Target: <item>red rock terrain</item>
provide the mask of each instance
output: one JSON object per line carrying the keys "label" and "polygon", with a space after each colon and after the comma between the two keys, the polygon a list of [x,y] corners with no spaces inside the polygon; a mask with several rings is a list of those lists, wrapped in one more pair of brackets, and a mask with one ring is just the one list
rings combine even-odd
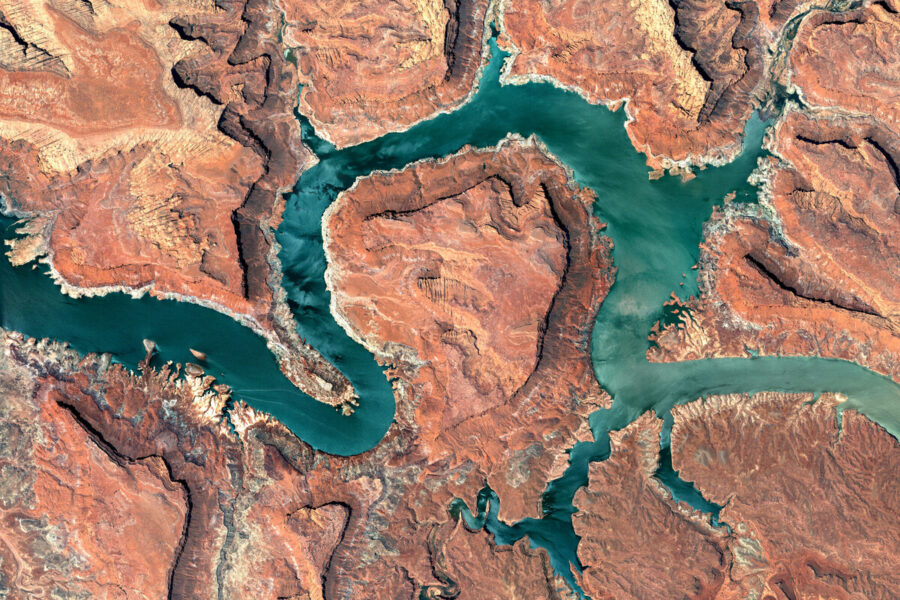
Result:
{"label": "red rock terrain", "polygon": [[655,169],[677,169],[729,160],[740,150],[743,127],[755,108],[770,98],[775,82],[781,83],[785,54],[790,48],[790,18],[812,8],[812,4],[794,0],[727,3],[705,0],[692,0],[639,2],[630,0],[596,3],[574,0],[552,3],[535,0],[506,0],[501,7],[502,29],[501,44],[514,54],[504,78],[513,83],[533,79],[548,80],[577,91],[589,101],[616,106],[626,100],[630,119],[626,129],[636,149],[648,155],[648,164]]}
{"label": "red rock terrain", "polygon": [[[533,140],[505,140],[496,150],[466,150],[454,156],[364,178],[337,199],[324,217],[329,281],[335,314],[380,360],[394,364],[391,374],[399,378],[396,424],[372,456],[349,459],[353,463],[380,462],[387,466],[377,472],[392,503],[371,505],[368,537],[348,536],[367,557],[384,544],[396,554],[370,566],[340,554],[334,561],[352,575],[345,582],[353,597],[367,594],[353,581],[383,581],[378,598],[411,597],[417,589],[443,589],[442,572],[421,553],[422,546],[458,546],[441,533],[431,542],[420,524],[448,522],[447,508],[455,496],[472,503],[486,480],[502,499],[501,520],[540,516],[541,495],[548,480],[560,476],[566,465],[564,450],[590,434],[585,416],[609,400],[595,382],[589,359],[589,342],[594,316],[611,283],[610,244],[590,211],[593,195],[574,186],[564,169],[544,154]],[[489,551],[479,535],[465,538],[468,550],[443,553],[449,563],[445,576],[467,591],[460,597],[553,598],[556,593],[547,581],[536,591],[533,577],[504,578],[503,586],[468,567],[468,552],[500,572],[519,573],[504,561],[539,560]]]}
{"label": "red rock terrain", "polygon": [[345,0],[319,3],[300,0],[278,0],[284,11],[284,44],[292,49],[303,86],[299,109],[314,125],[319,135],[340,147],[361,143],[392,131],[402,130],[441,111],[446,111],[461,105],[473,90],[480,73],[487,0],[406,0],[388,4],[374,0]]}
{"label": "red rock terrain", "polygon": [[[900,41],[900,7],[895,0],[870,4],[865,8],[843,14],[817,13],[804,23],[799,32],[790,57],[791,83],[802,90],[804,100],[813,106],[842,110],[869,116],[897,134],[900,130],[900,112],[896,100],[900,83],[900,58],[894,50]],[[836,68],[835,57],[841,57],[843,64]]]}
{"label": "red rock terrain", "polygon": [[853,411],[844,411],[839,428],[835,412],[836,397],[824,395],[813,403],[808,395],[762,394],[752,397],[741,396],[719,397],[673,409],[672,451],[673,465],[711,501],[725,505],[719,518],[734,528],[729,545],[733,558],[729,582],[719,596],[725,598],[893,598],[900,594],[900,582],[894,562],[900,543],[896,529],[900,445],[887,431]]}
{"label": "red rock terrain", "polygon": [[[105,6],[97,13],[65,3],[59,7],[36,2],[3,11],[7,21],[5,44],[43,43],[56,68],[47,70],[44,62],[4,64],[0,79],[9,93],[0,104],[6,173],[10,173],[6,191],[15,211],[39,216],[44,246],[36,250],[51,254],[55,268],[68,283],[83,288],[110,286],[138,288],[155,283],[160,292],[191,293],[249,312],[237,238],[230,218],[242,205],[251,186],[263,175],[267,158],[217,129],[224,108],[193,90],[178,87],[170,71],[176,63],[186,65],[198,60],[192,54],[203,46],[182,39],[168,22],[180,13],[193,20],[210,17],[197,9],[188,13],[188,6],[152,9],[136,4],[129,10]],[[245,66],[239,79],[251,80],[265,74],[259,59],[254,67]],[[232,50],[241,33],[238,29],[220,45]]]}
{"label": "red rock terrain", "polygon": [[[713,217],[701,255],[701,297],[687,303],[692,310],[682,323],[655,337],[658,346],[650,354],[653,360],[680,360],[710,356],[745,355],[749,349],[766,354],[818,355],[852,360],[897,379],[900,360],[900,267],[900,180],[897,118],[883,92],[898,83],[892,48],[900,33],[900,19],[879,4],[852,13],[812,19],[802,25],[792,56],[792,81],[802,86],[805,99],[825,107],[811,112],[791,104],[776,125],[767,146],[774,155],[762,168],[763,211],[731,207]],[[866,73],[860,81],[840,83],[829,61],[835,44],[849,45],[847,73]]]}
{"label": "red rock terrain", "polygon": [[577,551],[585,568],[579,580],[585,592],[593,599],[694,598],[713,598],[725,579],[728,565],[724,556],[725,536],[721,531],[714,530],[703,516],[671,501],[671,495],[653,475],[657,471],[662,421],[646,413],[625,430],[611,433],[611,458],[590,465],[589,485],[577,492],[573,503],[578,511],[573,517],[575,532],[582,538]]}
{"label": "red rock terrain", "polygon": [[[297,597],[548,599],[561,597],[545,555],[519,544],[497,548],[483,532],[469,532],[446,512],[447,491],[479,486],[471,463],[438,473],[410,460],[402,432],[367,456],[342,459],[317,455],[276,422],[240,404],[222,413],[225,397],[211,389],[209,378],[176,378],[168,370],[132,375],[100,356],[79,357],[62,346],[4,334],[0,407],[0,515],[5,527],[0,539],[0,589],[11,598],[48,598],[69,595],[106,595],[123,598]],[[661,421],[647,414],[612,437],[610,459],[591,465],[590,485],[576,494],[575,528],[582,538],[578,553],[585,567],[579,581],[592,598],[894,598],[900,586],[892,561],[898,550],[895,526],[900,444],[880,427],[849,410],[838,427],[835,396],[767,394],[715,397],[673,409],[672,466],[710,500],[724,505],[719,518],[732,529],[712,528],[701,514],[675,503],[655,477]]]}
{"label": "red rock terrain", "polygon": [[[399,398],[396,421],[383,444],[363,456],[340,458],[315,453],[280,424],[239,403],[227,410],[228,389],[212,387],[213,378],[150,370],[134,376],[100,356],[78,357],[60,346],[7,335],[3,369],[34,386],[23,396],[4,393],[5,407],[30,434],[18,444],[33,454],[43,437],[65,425],[69,442],[38,462],[66,464],[55,484],[67,490],[78,484],[76,474],[98,462],[109,470],[107,489],[122,490],[118,520],[135,522],[148,502],[163,505],[175,516],[164,520],[168,532],[139,565],[173,598],[254,597],[339,598],[560,598],[560,586],[544,552],[531,550],[524,539],[512,547],[497,547],[486,531],[470,532],[447,511],[456,496],[472,502],[486,480],[503,496],[502,519],[538,517],[543,486],[566,468],[565,449],[590,435],[585,415],[609,401],[593,379],[588,351],[594,316],[611,282],[610,245],[589,209],[594,196],[571,183],[565,170],[545,155],[534,141],[511,139],[495,150],[468,150],[439,162],[424,162],[397,173],[372,175],[340,198],[328,217],[330,281],[346,280],[346,291],[334,296],[348,324],[392,366]],[[53,517],[65,529],[113,518],[55,503],[50,496],[29,509],[36,519]],[[126,564],[113,561],[126,598],[144,593]],[[371,281],[385,282],[376,301],[354,310],[353,302]],[[404,270],[408,257],[430,255],[430,270]],[[402,306],[393,324],[365,310]],[[84,502],[103,505],[108,491],[91,487]],[[25,478],[6,470],[0,492]],[[41,564],[36,549],[15,550],[30,563]],[[41,576],[2,571],[30,585]],[[57,578],[64,590],[80,590],[78,580]],[[146,495],[138,485],[163,491],[150,499]],[[446,231],[463,234],[467,249]],[[30,538],[16,534],[12,541],[21,546]],[[125,555],[136,551],[126,539]]]}
{"label": "red rock terrain", "polygon": [[896,598],[900,585],[893,563],[899,541],[896,532],[899,444],[889,433],[854,411],[844,412],[839,430],[834,408],[840,399],[826,394],[813,403],[811,395],[765,394],[715,397],[674,408],[671,451],[674,468],[710,501],[724,505],[718,518],[732,529],[712,528],[701,514],[671,500],[670,493],[652,476],[657,467],[661,421],[647,414],[611,437],[611,458],[591,465],[589,486],[576,493],[575,529],[582,538],[578,551],[585,568],[580,581],[591,598],[672,598],[743,599]]}
{"label": "red rock terrain", "polygon": [[[502,173],[469,183],[471,176],[461,178],[460,185],[448,179],[458,173],[456,165],[422,165],[398,175],[365,179],[333,207],[327,246],[335,266],[330,273],[330,284],[344,319],[352,323],[379,323],[379,330],[368,335],[413,349],[418,356],[441,357],[424,367],[441,382],[435,389],[434,400],[446,403],[437,419],[420,419],[426,426],[439,432],[504,403],[523,386],[539,360],[546,318],[566,268],[565,234],[553,217],[552,205],[541,187],[516,191],[526,199],[520,201]],[[506,165],[506,173],[528,173],[534,168],[522,158],[520,164]],[[470,159],[470,171],[479,168],[477,156]],[[352,272],[342,266],[357,257]],[[422,190],[420,181],[434,182]],[[411,305],[425,309],[411,313]]]}
{"label": "red rock terrain", "polygon": [[524,597],[556,600],[561,598],[551,567],[543,551],[530,550],[528,541],[523,539],[511,546],[496,546],[487,535],[472,535],[460,521],[432,529],[431,539],[436,543],[439,538],[443,545],[429,547],[430,558],[434,575],[442,584],[423,587],[419,597],[430,598],[477,598],[487,600],[517,600]]}
{"label": "red rock terrain", "polygon": [[134,375],[100,357],[79,358],[63,347],[4,334],[0,420],[3,433],[0,461],[0,516],[5,526],[0,538],[0,588],[12,598],[105,597],[124,598],[322,598],[323,575],[351,517],[347,505],[331,500],[317,502],[302,472],[289,465],[277,450],[257,440],[255,432],[262,427],[279,427],[241,404],[230,412],[231,432],[221,412],[226,398],[209,388],[211,378],[178,379],[167,370]]}
{"label": "red rock terrain", "polygon": [[97,440],[66,405],[50,400],[48,390],[35,381],[33,373],[5,357],[0,358],[3,400],[0,404],[0,523],[0,593],[6,598],[48,598],[70,592],[72,596],[154,598],[165,597],[190,508],[181,482],[173,481],[164,462],[156,456],[128,461]]}
{"label": "red rock terrain", "polygon": [[[354,398],[344,377],[299,339],[281,295],[273,238],[285,191],[314,159],[301,143],[294,103],[323,136],[344,147],[393,131],[463,103],[478,81],[485,21],[494,14],[504,47],[516,53],[505,79],[550,78],[600,103],[628,99],[630,137],[657,170],[732,157],[753,107],[775,100],[780,87],[794,93],[769,136],[761,205],[719,210],[708,226],[700,264],[701,292],[680,325],[654,335],[656,361],[760,353],[833,356],[853,360],[898,379],[898,220],[897,5],[887,1],[836,14],[797,1],[631,3],[426,1],[309,3],[290,0],[145,1],[0,0],[0,188],[6,208],[27,220],[9,255],[17,264],[43,257],[64,289],[74,294],[138,289],[204,303],[241,318],[268,338],[289,376],[311,395],[336,405]],[[566,595],[545,554],[523,541],[499,547],[485,530],[471,531],[447,509],[457,497],[471,504],[486,482],[500,495],[502,521],[541,516],[545,484],[563,473],[572,444],[592,437],[586,416],[611,402],[592,376],[590,341],[594,318],[614,279],[610,243],[590,208],[594,197],[532,139],[509,138],[493,149],[475,149],[361,179],[332,205],[323,222],[333,314],[386,366],[394,384],[398,413],[383,443],[361,456],[342,458],[314,452],[281,424],[230,398],[211,378],[164,368],[133,375],[103,356],[79,357],[61,345],[0,332],[0,598],[40,598],[557,599]],[[852,410],[837,421],[835,396],[763,394],[711,398],[673,409],[673,467],[721,510],[722,528],[678,502],[656,478],[662,421],[648,414],[611,436],[611,457],[590,467],[589,485],[575,495],[581,586],[593,598],[897,599],[898,441]]]}
{"label": "red rock terrain", "polygon": [[266,337],[288,375],[308,394],[335,405],[354,399],[347,379],[296,336],[294,323],[278,295],[281,273],[272,244],[283,206],[282,192],[293,186],[301,170],[315,160],[300,141],[300,127],[293,113],[298,82],[271,27],[281,13],[264,0],[222,0],[217,8],[187,1],[114,4],[71,1],[41,2],[0,2],[0,86],[6,91],[0,99],[0,189],[11,212],[29,221],[21,230],[29,236],[15,244],[10,256],[16,265],[42,256],[65,291],[74,295],[137,290],[199,302],[234,315]]}

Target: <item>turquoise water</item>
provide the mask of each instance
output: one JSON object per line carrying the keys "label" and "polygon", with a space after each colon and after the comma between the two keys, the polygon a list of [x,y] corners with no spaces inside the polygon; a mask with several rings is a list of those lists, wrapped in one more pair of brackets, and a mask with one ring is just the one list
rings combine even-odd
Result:
{"label": "turquoise water", "polygon": [[[572,582],[569,564],[577,566],[577,538],[571,528],[572,496],[586,482],[588,462],[609,457],[609,431],[622,428],[650,407],[664,416],[672,405],[716,393],[776,391],[843,392],[852,398],[846,405],[856,407],[898,435],[900,391],[891,381],[849,362],[808,358],[766,358],[706,360],[672,364],[649,364],[645,359],[648,332],[656,320],[667,317],[663,304],[674,290],[683,297],[697,292],[695,265],[704,221],[728,192],[737,192],[736,201],[753,201],[756,191],[745,181],[756,164],[765,124],[756,118],[748,125],[746,151],[728,166],[703,171],[688,183],[669,177],[650,182],[643,157],[635,152],[623,130],[625,115],[587,104],[578,95],[545,85],[499,86],[499,75],[503,57],[492,43],[493,55],[477,95],[458,111],[358,146],[339,151],[316,137],[308,123],[300,117],[306,139],[321,161],[303,175],[287,202],[283,225],[277,233],[284,268],[284,285],[301,334],[349,377],[361,396],[361,407],[348,418],[298,392],[282,375],[262,339],[224,315],[192,305],[146,298],[137,301],[121,294],[75,300],[64,297],[40,269],[14,268],[0,260],[0,323],[33,336],[69,340],[79,351],[107,351],[133,369],[143,356],[142,337],[158,341],[161,360],[190,361],[189,346],[208,353],[210,372],[235,389],[235,396],[275,416],[311,446],[337,455],[363,452],[376,445],[392,422],[395,405],[389,384],[374,359],[332,320],[323,276],[325,265],[320,229],[321,215],[338,193],[372,170],[398,168],[422,158],[446,156],[466,145],[493,146],[509,132],[538,135],[551,151],[573,169],[578,182],[597,191],[596,211],[615,243],[616,281],[597,318],[591,350],[598,381],[615,397],[613,407],[590,416],[596,442],[579,444],[570,451],[570,467],[562,478],[549,483],[544,499],[544,518],[505,524],[496,519],[500,501],[487,485],[477,499],[475,516],[458,500],[450,513],[463,516],[473,528],[484,524],[501,544],[528,536],[533,545],[547,548],[555,568]],[[715,508],[663,463],[658,476],[679,497],[714,514]]]}
{"label": "turquoise water", "polygon": [[[207,352],[207,372],[235,388],[235,396],[276,416],[300,437],[316,447],[336,452],[352,453],[366,451],[381,439],[383,428],[373,436],[356,438],[346,432],[358,423],[367,424],[366,419],[373,406],[364,406],[352,417],[342,417],[332,408],[316,401],[297,390],[282,374],[262,338],[225,315],[196,305],[146,297],[136,300],[122,294],[111,294],[105,297],[73,299],[62,295],[41,266],[34,270],[29,266],[13,268],[6,259],[0,262],[0,322],[4,328],[23,332],[37,338],[47,337],[65,340],[81,352],[110,352],[117,361],[135,370],[145,354],[141,339],[148,338],[158,342],[159,353],[154,365],[169,360],[180,362],[196,362],[187,349],[192,348]],[[0,219],[6,237],[12,237],[11,219]]]}

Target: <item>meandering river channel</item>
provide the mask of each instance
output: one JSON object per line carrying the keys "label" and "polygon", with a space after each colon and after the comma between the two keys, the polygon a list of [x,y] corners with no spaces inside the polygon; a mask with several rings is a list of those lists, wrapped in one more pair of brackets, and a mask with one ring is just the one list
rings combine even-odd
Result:
{"label": "meandering river channel", "polygon": [[[622,428],[650,407],[664,416],[672,405],[712,394],[756,391],[842,392],[851,398],[844,406],[857,408],[896,435],[900,432],[900,388],[888,379],[847,361],[793,357],[703,360],[671,364],[651,364],[645,360],[650,327],[663,316],[663,304],[674,290],[684,297],[698,292],[693,266],[698,258],[703,224],[728,192],[737,192],[736,201],[754,201],[756,192],[746,181],[758,160],[765,125],[757,119],[747,125],[745,151],[729,165],[699,172],[695,179],[686,183],[672,176],[650,182],[644,160],[631,145],[624,131],[625,114],[589,104],[577,95],[541,82],[509,87],[498,84],[504,56],[491,41],[493,55],[474,98],[453,113],[440,115],[401,133],[387,135],[366,144],[339,150],[317,138],[304,120],[305,138],[321,161],[302,176],[288,201],[278,238],[284,270],[284,285],[301,334],[349,377],[360,395],[360,409],[348,418],[300,393],[284,378],[261,337],[226,316],[195,305],[115,294],[99,298],[72,299],[61,295],[42,268],[14,267],[0,260],[0,324],[31,336],[67,340],[81,352],[106,352],[133,369],[143,356],[142,338],[156,339],[162,360],[191,361],[190,346],[207,352],[210,373],[234,389],[234,395],[275,416],[311,446],[334,454],[355,454],[374,448],[392,422],[395,407],[390,385],[370,354],[349,338],[330,316],[320,218],[337,194],[374,170],[397,168],[424,158],[445,156],[468,144],[481,147],[494,145],[510,132],[538,136],[555,155],[574,170],[577,182],[597,192],[596,209],[615,245],[616,281],[598,316],[591,350],[598,381],[615,399],[613,406],[590,417],[596,440],[572,448],[570,467],[562,478],[550,483],[544,498],[544,518],[507,525],[496,520],[498,500],[487,487],[480,496],[475,517],[460,500],[451,508],[475,526],[484,522],[500,543],[509,543],[527,534],[533,544],[549,549],[556,570],[571,579],[569,564],[579,565],[575,553],[577,539],[570,525],[574,490],[586,483],[588,462],[609,456],[608,430]],[[661,469],[660,477],[678,496],[709,512],[716,511],[670,469]],[[11,235],[9,218],[3,222],[6,237]]]}

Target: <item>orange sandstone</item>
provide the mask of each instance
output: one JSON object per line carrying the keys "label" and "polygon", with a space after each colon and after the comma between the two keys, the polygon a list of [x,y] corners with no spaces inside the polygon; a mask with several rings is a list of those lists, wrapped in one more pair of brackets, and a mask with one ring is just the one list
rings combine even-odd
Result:
{"label": "orange sandstone", "polygon": [[[771,153],[760,172],[762,212],[732,205],[713,216],[701,251],[700,298],[689,300],[690,313],[679,326],[652,335],[658,346],[650,350],[650,359],[667,361],[714,356],[744,355],[750,350],[766,354],[816,355],[853,360],[896,379],[900,378],[900,246],[897,242],[900,231],[900,181],[897,113],[891,101],[897,83],[895,42],[900,34],[900,22],[892,4],[874,4],[844,13],[815,12],[801,23],[788,63],[791,84],[811,107],[789,102],[766,143]],[[832,57],[842,56],[843,66],[836,69]]]}
{"label": "orange sandstone", "polygon": [[[454,497],[473,503],[485,480],[501,496],[500,518],[507,521],[540,516],[541,495],[547,482],[561,475],[566,466],[565,448],[591,437],[586,415],[609,401],[594,379],[589,356],[589,340],[595,314],[612,280],[609,245],[590,209],[593,195],[573,185],[564,169],[544,154],[535,141],[512,138],[489,150],[468,149],[442,160],[417,163],[397,172],[372,174],[341,195],[324,218],[329,281],[335,314],[380,360],[391,363],[398,400],[396,420],[385,441],[368,455],[346,460],[365,473],[373,462],[385,465],[371,474],[384,480],[385,496],[394,500],[359,508],[374,516],[366,536],[352,528],[346,533],[357,554],[337,554],[335,562],[348,576],[333,589],[352,596],[373,594],[362,582],[380,581],[376,598],[395,598],[425,590],[447,589],[450,580],[474,597],[488,589],[501,597],[552,597],[553,581],[536,586],[534,577],[502,577],[498,584],[489,573],[512,569],[513,555],[496,553],[477,540],[466,541],[471,558],[445,555],[446,568],[424,560],[422,547],[443,548],[452,530],[447,509]],[[487,561],[496,570],[479,574],[452,565]],[[432,539],[422,523],[444,524]],[[367,565],[356,557],[373,553],[383,558]],[[539,559],[520,557],[533,565]],[[383,543],[393,554],[378,550]]]}
{"label": "orange sandstone", "polygon": [[282,454],[258,435],[259,430],[284,427],[240,404],[229,410],[230,428],[222,411],[225,399],[211,387],[212,377],[178,377],[167,369],[134,375],[98,356],[79,357],[62,346],[3,333],[0,426],[4,432],[0,469],[0,518],[5,523],[0,546],[0,582],[12,590],[13,598],[48,598],[83,595],[134,598],[294,597],[323,598],[323,579],[350,517],[347,506],[331,499],[320,502],[314,498],[303,472],[287,463]]}
{"label": "orange sandstone", "polygon": [[753,215],[732,206],[716,214],[707,228],[707,238],[701,250],[700,297],[687,303],[691,309],[680,324],[653,336],[658,346],[650,351],[651,360],[682,360],[701,357],[746,355],[748,349],[767,354],[817,355],[852,360],[897,379],[900,375],[900,291],[895,283],[900,277],[900,248],[897,244],[900,225],[895,212],[898,190],[894,164],[893,137],[879,124],[840,116],[812,117],[790,110],[776,127],[771,149],[779,159],[770,159],[766,172],[765,202],[770,213]]}
{"label": "orange sandstone", "polygon": [[892,561],[900,544],[896,529],[898,473],[900,466],[900,444],[885,430],[854,411],[844,411],[839,428],[834,406],[840,399],[824,393],[815,403],[809,395],[767,394],[752,396],[729,396],[713,398],[673,409],[672,450],[673,466],[711,501],[724,505],[719,518],[733,527],[729,547],[733,563],[720,598],[893,598],[900,592],[900,582]]}
{"label": "orange sandstone", "polygon": [[671,450],[674,469],[709,500],[723,506],[718,519],[730,528],[711,526],[707,516],[675,502],[653,475],[657,467],[661,421],[648,414],[611,436],[611,454],[608,460],[591,465],[589,486],[576,493],[574,525],[582,539],[577,550],[584,567],[580,582],[591,598],[680,598],[717,600],[837,598],[841,600],[896,597],[900,584],[891,560],[896,554],[897,473],[900,445],[887,431],[853,411],[844,411],[839,429],[835,409],[841,399],[832,395],[766,393],[751,396],[715,396],[673,408]]}
{"label": "orange sandstone", "polygon": [[[395,173],[373,175],[342,196],[326,221],[331,282],[348,282],[335,296],[349,327],[393,364],[390,374],[397,378],[398,410],[388,437],[372,451],[356,457],[332,457],[314,452],[280,424],[240,403],[226,408],[228,391],[213,385],[212,378],[187,372],[183,381],[167,368],[133,375],[97,356],[80,357],[58,345],[6,334],[3,346],[13,368],[37,386],[41,415],[60,411],[74,419],[71,440],[85,434],[123,464],[165,465],[166,482],[176,481],[190,514],[166,544],[166,592],[172,597],[211,598],[217,595],[259,597],[438,597],[459,593],[461,597],[558,599],[560,585],[544,552],[531,550],[524,540],[512,547],[497,547],[485,531],[470,532],[447,511],[454,497],[472,501],[487,480],[502,496],[501,518],[539,517],[543,487],[566,468],[565,448],[590,437],[586,414],[609,401],[593,379],[588,350],[593,320],[612,279],[609,242],[589,209],[594,196],[571,183],[565,170],[543,153],[534,141],[511,139],[495,149],[465,151],[441,161],[421,163]],[[351,309],[355,298],[369,311],[390,310],[395,323]],[[357,294],[373,281],[384,283],[375,302]],[[71,447],[56,446],[54,460],[76,460]],[[445,287],[435,277],[460,281]]]}
{"label": "orange sandstone", "polygon": [[165,597],[190,509],[183,485],[173,480],[163,461],[155,457],[127,460],[113,452],[89,429],[85,429],[65,403],[54,402],[30,372],[1,355],[3,400],[0,404],[0,563],[0,594],[10,599],[47,598],[69,592],[72,596],[150,598]]}
{"label": "orange sandstone", "polygon": [[285,13],[284,44],[292,49],[303,86],[299,109],[312,122],[320,136],[341,147],[357,144],[390,132],[404,129],[439,112],[450,110],[462,104],[473,90],[480,74],[487,0],[406,0],[386,4],[375,0],[317,3],[300,0],[278,0]]}
{"label": "orange sandstone", "polygon": [[14,242],[10,257],[18,265],[43,257],[64,290],[74,295],[135,291],[199,302],[238,317],[266,336],[288,376],[312,397],[333,404],[351,403],[354,394],[346,378],[297,336],[291,315],[278,294],[280,272],[272,244],[283,206],[282,195],[314,159],[300,141],[300,127],[292,111],[296,101],[297,77],[287,63],[272,24],[281,16],[274,5],[262,0],[224,0],[217,6],[185,0],[163,3],[28,2],[0,2],[0,85],[9,92],[0,99],[0,190],[8,211],[28,221],[19,230],[28,237]]}
{"label": "orange sandstone", "polygon": [[671,501],[671,494],[653,476],[658,466],[659,442],[662,421],[650,413],[646,413],[622,431],[611,433],[611,455],[606,461],[590,464],[589,485],[577,492],[573,503],[578,511],[573,517],[574,530],[582,539],[577,550],[584,568],[579,582],[589,597],[598,599],[689,598],[713,598],[725,580],[729,564],[724,556],[725,536],[712,528],[703,516]]}

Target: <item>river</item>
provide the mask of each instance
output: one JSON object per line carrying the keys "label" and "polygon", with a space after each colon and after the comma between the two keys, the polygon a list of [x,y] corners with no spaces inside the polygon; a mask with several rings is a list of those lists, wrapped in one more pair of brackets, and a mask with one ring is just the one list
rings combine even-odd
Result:
{"label": "river", "polygon": [[[398,168],[420,159],[445,156],[467,145],[491,147],[510,132],[538,136],[556,156],[573,169],[577,182],[597,192],[596,214],[606,223],[615,247],[616,281],[597,318],[591,353],[599,383],[615,397],[613,407],[590,416],[596,442],[579,444],[571,451],[570,466],[562,478],[549,483],[544,499],[544,517],[509,525],[496,520],[499,499],[487,487],[477,500],[479,519],[460,500],[452,507],[475,526],[484,521],[499,542],[509,543],[527,534],[534,545],[546,547],[557,570],[572,582],[569,564],[577,565],[577,538],[571,528],[572,496],[587,480],[587,463],[609,456],[608,431],[623,427],[650,407],[665,416],[673,404],[719,393],[764,391],[841,392],[851,397],[845,406],[859,409],[897,436],[900,431],[900,389],[891,380],[846,361],[793,357],[703,360],[672,364],[651,364],[645,360],[650,327],[665,314],[663,304],[674,290],[683,298],[697,293],[696,270],[703,224],[728,192],[736,192],[735,202],[752,202],[757,194],[746,180],[758,161],[765,124],[756,118],[747,125],[745,151],[729,165],[702,171],[689,183],[670,176],[651,182],[643,157],[634,150],[624,131],[625,114],[586,103],[579,95],[542,83],[503,87],[498,82],[504,56],[491,41],[493,54],[477,93],[459,110],[342,151],[319,139],[301,116],[305,140],[321,161],[302,175],[288,201],[278,236],[284,268],[283,283],[301,335],[346,374],[359,392],[361,405],[353,416],[345,417],[299,392],[283,376],[261,337],[226,316],[195,305],[115,294],[99,298],[73,299],[63,296],[41,268],[14,267],[0,260],[0,324],[31,336],[67,340],[81,352],[108,352],[131,369],[143,358],[142,338],[157,340],[161,360],[190,361],[189,347],[207,352],[209,372],[233,388],[235,397],[273,415],[314,448],[345,456],[374,448],[392,423],[395,406],[390,384],[371,355],[347,336],[330,315],[320,217],[339,192],[374,170]],[[659,477],[678,496],[713,514],[717,511],[664,464]],[[5,236],[13,235],[5,219]]]}

